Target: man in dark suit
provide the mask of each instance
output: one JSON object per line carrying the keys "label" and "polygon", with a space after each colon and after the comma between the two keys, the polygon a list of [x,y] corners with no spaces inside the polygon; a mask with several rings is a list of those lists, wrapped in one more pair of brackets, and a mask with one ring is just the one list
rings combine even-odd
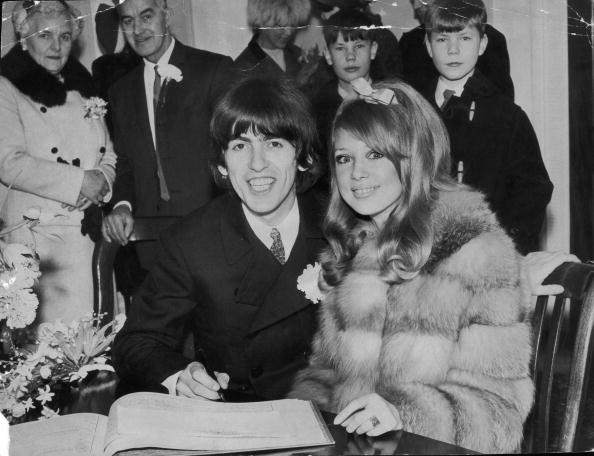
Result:
{"label": "man in dark suit", "polygon": [[[217,182],[231,191],[190,214],[162,235],[159,259],[136,295],[125,325],[116,338],[113,353],[116,371],[128,390],[167,390],[172,394],[216,400],[221,387],[229,400],[277,399],[284,396],[290,388],[293,375],[307,364],[311,340],[315,331],[317,306],[297,289],[297,280],[309,264],[313,265],[325,244],[320,227],[324,209],[316,197],[305,190],[319,174],[316,127],[307,98],[287,80],[253,79],[239,83],[224,96],[214,111],[211,130],[215,149],[211,164]],[[192,331],[198,361],[183,354],[184,331]]]}
{"label": "man in dark suit", "polygon": [[[210,201],[215,195],[215,188],[207,163],[209,144],[208,128],[213,106],[230,81],[232,59],[228,57],[188,47],[173,38],[170,32],[171,13],[165,0],[126,0],[118,5],[121,26],[130,47],[143,58],[143,62],[115,83],[108,94],[111,105],[115,148],[118,158],[113,198],[114,208],[104,221],[102,231],[105,238],[125,245],[133,230],[133,216],[175,216],[184,215]],[[139,250],[141,264],[148,269],[154,255]]]}
{"label": "man in dark suit", "polygon": [[[439,74],[435,68],[431,58],[427,52],[425,43],[426,31],[424,25],[425,15],[432,0],[411,0],[415,12],[415,16],[421,25],[403,34],[400,41],[400,48],[402,53],[403,71],[403,79],[419,91],[425,90]],[[486,23],[485,30],[489,45],[477,62],[477,69],[486,77],[505,95],[513,101],[514,97],[514,88],[510,73],[510,61],[505,36],[490,25]]]}

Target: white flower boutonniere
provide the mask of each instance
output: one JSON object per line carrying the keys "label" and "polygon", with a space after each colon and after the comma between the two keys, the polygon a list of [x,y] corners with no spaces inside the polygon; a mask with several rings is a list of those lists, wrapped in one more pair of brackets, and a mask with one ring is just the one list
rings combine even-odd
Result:
{"label": "white flower boutonniere", "polygon": [[183,79],[183,75],[180,69],[176,66],[169,64],[164,65],[158,65],[157,70],[160,76],[165,79],[166,82],[172,79],[177,82],[181,82]]}
{"label": "white flower boutonniere", "polygon": [[84,109],[85,113],[84,118],[87,119],[101,119],[106,115],[107,111],[107,102],[99,97],[92,97],[85,102]]}
{"label": "white flower boutonniere", "polygon": [[305,297],[314,303],[318,303],[323,299],[324,295],[319,287],[318,282],[321,271],[321,266],[319,262],[317,262],[313,265],[307,265],[302,274],[297,278],[297,288],[305,294]]}

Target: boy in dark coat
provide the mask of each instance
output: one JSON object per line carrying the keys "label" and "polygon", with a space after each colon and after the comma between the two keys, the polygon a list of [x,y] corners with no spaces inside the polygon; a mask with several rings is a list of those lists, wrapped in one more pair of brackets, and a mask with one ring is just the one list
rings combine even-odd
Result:
{"label": "boy in dark coat", "polygon": [[[424,41],[426,34],[425,26],[423,25],[428,8],[433,0],[411,0],[416,19],[422,24],[417,27],[403,34],[399,43],[402,55],[403,79],[418,90],[424,89],[438,74],[429,55],[426,51]],[[514,99],[514,88],[510,73],[510,61],[505,36],[489,24],[485,24],[484,34],[488,37],[489,45],[487,50],[480,56],[477,62],[477,69],[513,101]]]}
{"label": "boy in dark coat", "polygon": [[426,41],[427,49],[440,76],[427,88],[424,95],[440,109],[452,143],[452,171],[459,181],[473,186],[485,193],[488,200],[503,226],[514,240],[520,252],[525,253],[538,249],[538,239],[553,187],[543,162],[535,132],[526,114],[475,68],[479,56],[483,54],[488,44],[488,38],[485,33],[486,11],[482,0],[436,0],[429,8],[426,21],[427,36]]}
{"label": "boy in dark coat", "polygon": [[325,53],[325,61],[331,67],[336,77],[324,85],[313,102],[314,110],[316,114],[319,134],[326,147],[333,119],[338,109],[344,99],[358,98],[357,94],[351,85],[352,80],[362,78],[371,82],[370,72],[372,63],[377,55],[378,44],[375,40],[375,32],[373,22],[371,17],[365,13],[354,9],[343,9],[331,16],[324,25],[324,35],[327,46]]}

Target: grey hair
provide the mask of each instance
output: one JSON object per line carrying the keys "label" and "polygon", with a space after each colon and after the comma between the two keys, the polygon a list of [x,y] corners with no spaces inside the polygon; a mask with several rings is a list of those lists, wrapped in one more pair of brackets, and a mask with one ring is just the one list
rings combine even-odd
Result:
{"label": "grey hair", "polygon": [[26,0],[21,2],[17,3],[12,13],[12,20],[15,32],[19,40],[26,38],[32,34],[30,29],[32,17],[37,14],[45,16],[55,16],[64,15],[72,26],[72,38],[77,39],[84,27],[83,19],[80,12],[75,8],[66,3],[64,0]]}

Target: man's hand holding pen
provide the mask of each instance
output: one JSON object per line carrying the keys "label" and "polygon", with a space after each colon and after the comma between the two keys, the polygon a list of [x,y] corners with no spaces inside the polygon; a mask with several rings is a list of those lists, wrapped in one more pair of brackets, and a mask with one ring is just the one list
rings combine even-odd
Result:
{"label": "man's hand holding pen", "polygon": [[198,361],[194,361],[189,364],[179,376],[176,386],[176,391],[177,395],[182,396],[206,400],[224,400],[224,395],[223,390],[226,390],[230,379],[227,373],[209,372],[206,366]]}

